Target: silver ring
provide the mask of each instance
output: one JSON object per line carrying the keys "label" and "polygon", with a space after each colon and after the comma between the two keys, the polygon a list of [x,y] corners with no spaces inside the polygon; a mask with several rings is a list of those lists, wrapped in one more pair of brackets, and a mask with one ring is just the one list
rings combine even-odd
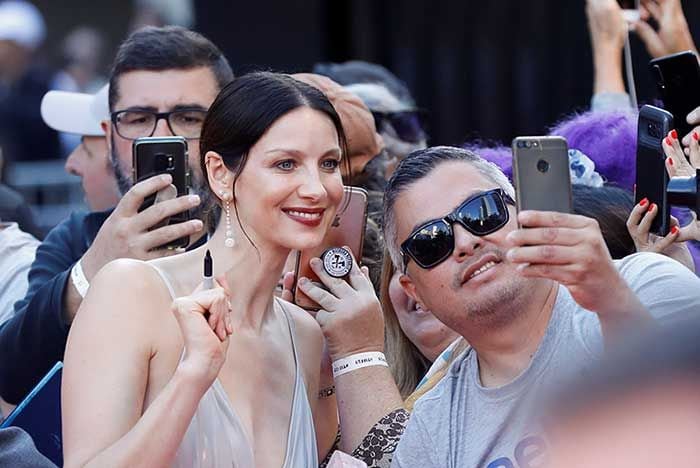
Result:
{"label": "silver ring", "polygon": [[321,256],[324,269],[331,277],[337,278],[341,278],[347,275],[351,271],[353,263],[352,256],[349,250],[341,247],[333,247],[326,250]]}

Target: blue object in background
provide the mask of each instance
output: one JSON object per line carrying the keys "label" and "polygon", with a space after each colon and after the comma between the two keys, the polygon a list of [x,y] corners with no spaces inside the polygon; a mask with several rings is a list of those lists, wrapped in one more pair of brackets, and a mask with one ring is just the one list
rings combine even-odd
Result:
{"label": "blue object in background", "polygon": [[30,435],[39,451],[59,467],[63,466],[62,449],[61,402],[60,394],[63,363],[58,362],[29,394],[1,424],[1,428],[12,426],[20,427]]}

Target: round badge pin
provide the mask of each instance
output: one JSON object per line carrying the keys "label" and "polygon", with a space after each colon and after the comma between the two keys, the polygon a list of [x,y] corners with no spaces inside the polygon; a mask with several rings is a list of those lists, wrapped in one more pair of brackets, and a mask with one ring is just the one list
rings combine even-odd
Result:
{"label": "round badge pin", "polygon": [[347,275],[351,270],[353,262],[351,253],[347,249],[340,247],[333,247],[328,249],[322,254],[321,259],[323,263],[324,270],[331,276],[337,278],[341,278]]}

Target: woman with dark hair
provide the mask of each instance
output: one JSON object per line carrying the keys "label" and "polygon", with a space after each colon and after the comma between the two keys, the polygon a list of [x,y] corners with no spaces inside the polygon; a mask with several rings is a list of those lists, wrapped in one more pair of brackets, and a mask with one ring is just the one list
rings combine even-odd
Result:
{"label": "woman with dark hair", "polygon": [[[122,259],[109,264],[95,278],[71,328],[65,359],[62,395],[65,466],[112,466],[245,467],[274,466],[315,468],[334,442],[337,426],[335,399],[317,399],[323,334],[310,314],[272,295],[290,251],[311,248],[320,243],[344,197],[340,163],[346,163],[345,138],[338,114],[320,91],[285,75],[255,72],[236,79],[223,89],[212,105],[203,125],[200,143],[202,163],[213,197],[223,209],[220,220],[206,245],[189,252],[149,262]],[[214,288],[202,287],[202,262],[208,249],[213,259]]]}

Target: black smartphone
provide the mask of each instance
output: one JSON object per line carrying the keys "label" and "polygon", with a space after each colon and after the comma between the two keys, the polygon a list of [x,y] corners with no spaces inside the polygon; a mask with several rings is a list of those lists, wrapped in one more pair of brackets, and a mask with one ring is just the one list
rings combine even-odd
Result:
{"label": "black smartphone", "polygon": [[512,141],[513,163],[513,174],[516,192],[516,205],[518,212],[524,210],[553,211],[567,213],[572,213],[572,201],[568,149],[568,145],[566,139],[556,136],[536,136],[534,137],[517,137]]}
{"label": "black smartphone", "polygon": [[[368,194],[363,188],[347,186],[344,189],[344,199],[340,206],[333,222],[326,233],[321,244],[315,248],[298,252],[295,269],[295,280],[305,277],[316,283],[321,284],[320,280],[311,268],[309,262],[314,257],[320,257],[327,248],[348,246],[356,261],[360,262],[362,255],[362,250],[367,219]],[[318,309],[318,304],[304,294],[295,284],[293,288],[294,304],[308,310]]]}
{"label": "black smartphone", "polygon": [[700,65],[695,52],[687,51],[658,58],[650,61],[650,67],[658,88],[659,95],[664,104],[664,108],[672,114],[680,138],[682,138],[693,130],[693,126],[687,123],[687,115],[700,105]]}
{"label": "black smartphone", "polygon": [[[187,139],[177,136],[171,137],[151,137],[139,138],[133,142],[133,176],[134,184],[161,174],[170,174],[172,178],[172,186],[162,190],[146,198],[138,211],[143,211],[158,202],[189,194],[190,178],[187,148]],[[165,225],[182,223],[190,219],[189,211],[184,211],[169,218],[153,228],[157,228]],[[189,243],[189,237],[182,237],[161,247],[170,249],[187,247]]]}
{"label": "black smartphone", "polygon": [[663,140],[674,125],[674,116],[669,112],[650,105],[644,105],[640,110],[638,122],[636,165],[635,204],[647,197],[649,203],[655,203],[659,210],[652,224],[650,232],[662,236],[668,234],[670,227],[670,212],[667,200],[668,175],[665,166],[665,156],[662,145]]}

